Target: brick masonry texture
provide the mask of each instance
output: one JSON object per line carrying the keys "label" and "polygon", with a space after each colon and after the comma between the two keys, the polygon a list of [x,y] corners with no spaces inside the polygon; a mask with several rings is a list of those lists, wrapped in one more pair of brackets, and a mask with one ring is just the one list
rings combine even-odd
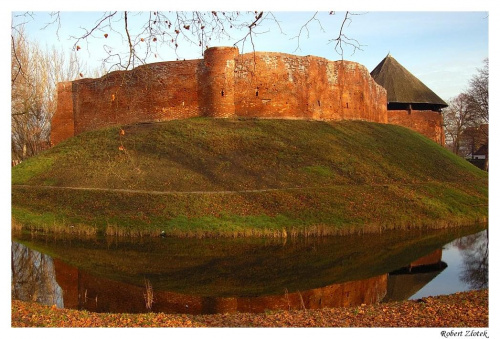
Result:
{"label": "brick masonry texture", "polygon": [[428,110],[388,110],[388,123],[403,126],[418,132],[433,140],[441,145],[444,145],[444,139],[443,118],[442,114],[434,111]]}
{"label": "brick masonry texture", "polygon": [[84,79],[58,84],[58,106],[53,118],[51,140],[54,145],[74,135],[102,127],[147,122],[154,122],[203,116],[221,118],[237,117],[322,120],[361,120],[382,123],[393,123],[411,128],[441,143],[442,117],[438,112],[415,112],[410,115],[405,111],[388,112],[386,91],[374,81],[365,67],[355,62],[343,61],[333,61],[313,56],[304,57],[280,53],[257,52],[240,55],[236,47],[215,47],[205,50],[204,59],[147,64],[128,71],[116,71],[97,79]]}
{"label": "brick masonry texture", "polygon": [[[309,309],[319,309],[323,307],[348,307],[363,304],[372,304],[380,302],[387,293],[388,283],[388,274],[384,274],[361,280],[332,284],[324,287],[282,294],[242,297],[219,297],[201,296],[158,290],[154,290],[154,303],[151,311],[157,312],[194,314],[215,313],[250,312],[262,313],[267,310],[286,309],[302,309],[303,305]],[[57,283],[63,290],[64,304],[66,308],[83,309],[93,312],[118,312],[122,313],[147,312],[144,297],[145,288],[93,275],[85,271],[69,265],[58,259],[54,259],[54,265]]]}

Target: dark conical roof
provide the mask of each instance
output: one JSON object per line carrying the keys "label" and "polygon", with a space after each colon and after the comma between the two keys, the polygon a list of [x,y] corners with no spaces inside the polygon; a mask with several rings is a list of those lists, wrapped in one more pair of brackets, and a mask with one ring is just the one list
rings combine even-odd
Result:
{"label": "dark conical roof", "polygon": [[386,89],[388,103],[415,104],[428,104],[439,108],[443,108],[448,106],[443,100],[400,64],[389,54],[372,70],[371,75],[376,82]]}

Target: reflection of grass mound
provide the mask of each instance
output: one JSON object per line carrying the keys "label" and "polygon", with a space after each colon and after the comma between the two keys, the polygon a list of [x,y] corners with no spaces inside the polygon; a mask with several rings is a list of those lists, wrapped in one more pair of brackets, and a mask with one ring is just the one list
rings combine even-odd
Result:
{"label": "reflection of grass mound", "polygon": [[[90,225],[98,231],[121,234],[158,234],[162,232],[181,235],[241,235],[328,234],[356,229],[377,230],[382,228],[469,223],[487,218],[487,174],[422,136],[401,127],[363,122],[337,122],[333,123],[308,121],[206,119],[191,119],[161,123],[124,126],[122,136],[119,127],[89,132],[67,140],[46,152],[15,167],[12,174],[13,184],[42,187],[13,187],[13,217],[22,224],[63,230],[71,225]],[[65,187],[93,188],[98,190],[71,190]]]}
{"label": "reflection of grass mound", "polygon": [[143,287],[145,277],[150,281],[155,291],[165,291],[204,296],[235,296],[282,295],[285,287],[289,292],[304,291],[335,284],[372,278],[399,269],[441,247],[456,238],[482,230],[479,226],[445,230],[415,231],[392,231],[379,235],[370,234],[335,237],[284,239],[261,239],[249,238],[227,239],[185,239],[167,238],[125,239],[118,241],[111,239],[81,241],[76,239],[60,237],[23,235],[16,239],[29,247],[50,255],[82,270],[88,274]]}

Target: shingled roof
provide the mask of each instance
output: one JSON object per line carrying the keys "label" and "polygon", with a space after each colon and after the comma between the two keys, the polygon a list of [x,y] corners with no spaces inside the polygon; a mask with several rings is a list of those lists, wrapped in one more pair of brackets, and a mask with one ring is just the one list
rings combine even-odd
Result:
{"label": "shingled roof", "polygon": [[387,98],[389,106],[392,104],[409,104],[423,106],[427,105],[429,109],[440,109],[448,106],[443,100],[412,74],[400,64],[389,54],[372,70],[371,75],[377,83],[386,89],[387,93]]}

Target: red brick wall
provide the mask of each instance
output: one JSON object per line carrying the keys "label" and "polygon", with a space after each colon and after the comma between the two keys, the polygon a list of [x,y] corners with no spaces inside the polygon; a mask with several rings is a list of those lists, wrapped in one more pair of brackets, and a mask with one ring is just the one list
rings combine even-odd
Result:
{"label": "red brick wall", "polygon": [[199,60],[193,60],[150,64],[142,66],[130,71],[121,71],[113,72],[98,79],[84,79],[73,82],[73,106],[75,126],[75,135],[82,132],[116,124],[128,124],[140,122],[158,121],[187,118],[198,116],[200,111],[197,87],[197,71]]}
{"label": "red brick wall", "polygon": [[[157,312],[197,314],[202,313],[251,312],[263,312],[267,310],[284,309],[302,309],[302,304],[309,309],[316,309],[324,307],[347,307],[362,304],[372,304],[380,302],[387,293],[387,273],[377,276],[361,280],[334,284],[309,290],[284,292],[288,294],[271,295],[248,297],[208,297],[184,294],[160,290],[153,285],[154,300],[151,311]],[[145,292],[145,285],[138,286],[93,275],[56,259],[54,261],[57,282],[63,291],[63,299],[65,308],[83,309],[93,312],[147,312],[144,296]]]}
{"label": "red brick wall", "polygon": [[444,140],[443,117],[441,113],[428,110],[423,111],[417,110],[388,110],[388,123],[391,124],[403,126],[409,128],[422,134],[433,140],[439,144],[444,146]]}
{"label": "red brick wall", "polygon": [[238,56],[238,49],[231,47],[217,47],[206,50],[203,60],[195,60],[157,63],[141,66],[129,71],[116,71],[97,79],[84,79],[58,85],[58,107],[52,123],[53,129],[52,142],[55,144],[73,135],[111,125],[189,118],[194,116],[280,118],[334,120],[362,120],[387,123],[386,92],[382,87],[376,84],[365,67],[354,62],[329,60],[312,56],[301,57],[282,53],[250,53]]}
{"label": "red brick wall", "polygon": [[261,313],[267,310],[280,309],[293,309],[298,310],[302,309],[302,302],[307,309],[319,309],[325,307],[350,307],[362,304],[375,304],[380,302],[387,295],[387,274],[382,274],[371,278],[355,281],[340,283],[314,289],[303,291],[292,291],[285,295],[276,295],[238,298],[236,304],[232,309],[227,307],[217,309],[218,312],[257,312]]}
{"label": "red brick wall", "polygon": [[442,259],[442,248],[440,248],[436,250],[423,257],[420,258],[410,263],[410,267],[414,267],[431,265],[435,265],[440,263]]}
{"label": "red brick wall", "polygon": [[235,92],[238,93],[235,102],[238,116],[249,117],[280,118],[312,118],[307,107],[307,100],[306,83],[307,79],[306,68],[308,63],[307,59],[276,53],[253,53],[239,56],[236,63],[235,84]]}
{"label": "red brick wall", "polygon": [[79,309],[80,303],[80,292],[78,288],[80,279],[80,270],[73,266],[67,264],[59,259],[55,258],[53,259],[54,265],[54,269],[57,283],[61,288],[63,292],[63,302],[65,308]]}
{"label": "red brick wall", "polygon": [[364,120],[387,123],[386,106],[386,91],[374,82],[367,69],[363,66],[353,62],[339,61],[332,62],[322,58],[310,56],[302,57],[279,53],[251,53],[239,56],[236,60],[235,79],[235,107],[237,116],[256,117],[331,120],[351,119],[356,120]]}
{"label": "red brick wall", "polygon": [[74,126],[73,101],[72,89],[73,85],[72,82],[62,82],[57,84],[57,108],[52,120],[51,129],[51,143],[54,145],[70,137],[75,135]]}
{"label": "red brick wall", "polygon": [[235,72],[235,59],[238,54],[238,49],[233,47],[215,47],[205,51],[204,58],[200,63],[198,72],[199,80],[197,84],[199,89],[200,97],[201,116],[220,117],[226,118],[235,116],[235,100],[236,92],[234,84]]}

